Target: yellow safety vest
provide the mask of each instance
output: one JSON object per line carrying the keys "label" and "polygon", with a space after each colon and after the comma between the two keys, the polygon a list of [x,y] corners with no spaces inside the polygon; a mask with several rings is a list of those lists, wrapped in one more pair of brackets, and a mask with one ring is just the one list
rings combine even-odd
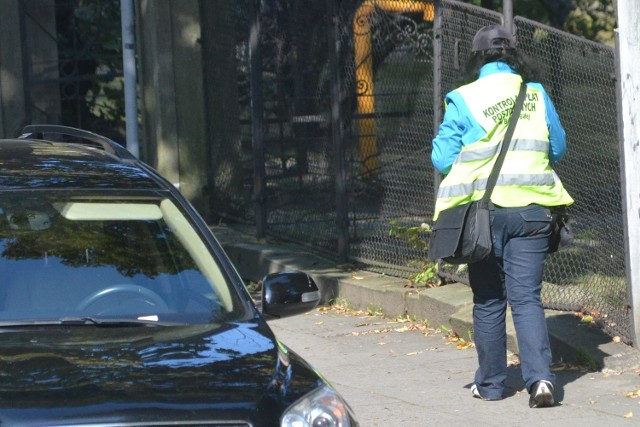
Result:
{"label": "yellow safety vest", "polygon": [[[477,142],[463,146],[450,171],[440,184],[435,206],[434,220],[443,210],[483,198],[488,177],[499,154],[501,143],[504,137],[522,78],[517,74],[495,73],[456,89],[465,102],[474,118],[486,132]],[[546,121],[545,106],[542,92],[528,86],[524,104],[496,184],[491,195],[491,202],[502,207],[519,207],[534,204],[545,206],[571,205],[573,201],[549,163],[549,133]]]}

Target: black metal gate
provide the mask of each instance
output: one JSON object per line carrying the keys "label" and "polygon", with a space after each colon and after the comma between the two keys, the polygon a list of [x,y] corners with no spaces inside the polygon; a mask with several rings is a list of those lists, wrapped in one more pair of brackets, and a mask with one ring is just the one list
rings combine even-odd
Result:
{"label": "black metal gate", "polygon": [[122,69],[120,6],[118,1],[81,0],[57,0],[53,1],[25,0],[19,2],[21,25],[23,32],[23,51],[25,75],[26,121],[32,123],[54,123],[78,127],[105,134],[120,142],[124,141],[124,111]]}
{"label": "black metal gate", "polygon": [[[417,0],[374,0],[337,2],[330,0],[302,5],[297,2],[263,2],[258,12],[262,36],[260,45],[262,66],[259,82],[264,91],[263,130],[266,190],[264,196],[255,201],[264,203],[268,233],[301,242],[335,255],[346,249],[341,244],[346,235],[350,260],[366,260],[367,268],[405,276],[416,269],[405,260],[420,258],[413,246],[388,234],[392,225],[413,224],[424,219],[432,208],[433,174],[427,152],[433,130],[433,2]],[[251,136],[248,111],[245,135]],[[281,9],[288,4],[292,10]]]}

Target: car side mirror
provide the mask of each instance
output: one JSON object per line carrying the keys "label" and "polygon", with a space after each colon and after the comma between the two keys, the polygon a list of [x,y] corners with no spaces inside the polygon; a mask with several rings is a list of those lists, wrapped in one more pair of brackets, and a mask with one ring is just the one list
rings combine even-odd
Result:
{"label": "car side mirror", "polygon": [[320,292],[315,282],[308,274],[298,271],[286,271],[282,272],[274,273],[265,276],[262,282],[262,313],[268,316],[278,318],[290,316],[307,312],[311,310],[317,306],[320,300]]}

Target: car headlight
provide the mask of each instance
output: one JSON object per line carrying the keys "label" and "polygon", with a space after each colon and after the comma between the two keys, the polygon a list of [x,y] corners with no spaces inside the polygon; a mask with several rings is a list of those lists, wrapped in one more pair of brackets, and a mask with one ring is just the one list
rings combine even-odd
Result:
{"label": "car headlight", "polygon": [[329,387],[323,386],[313,391],[297,401],[286,410],[281,420],[281,427],[356,427],[357,423],[353,423],[353,415],[350,408],[338,394]]}

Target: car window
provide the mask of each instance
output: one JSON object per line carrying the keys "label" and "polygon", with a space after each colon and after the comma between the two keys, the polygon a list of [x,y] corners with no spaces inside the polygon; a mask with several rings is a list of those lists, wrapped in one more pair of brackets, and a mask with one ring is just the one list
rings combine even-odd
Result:
{"label": "car window", "polygon": [[128,318],[162,322],[193,323],[208,323],[229,318],[238,307],[235,293],[206,244],[173,201],[167,198],[141,199],[113,198],[66,198],[62,193],[36,197],[12,193],[0,195],[0,320],[38,320],[70,317]]}

